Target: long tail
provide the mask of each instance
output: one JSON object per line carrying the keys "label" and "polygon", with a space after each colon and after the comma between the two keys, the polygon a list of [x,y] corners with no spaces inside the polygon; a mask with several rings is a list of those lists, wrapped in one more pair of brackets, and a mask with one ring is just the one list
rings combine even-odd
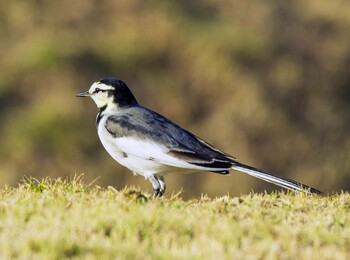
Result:
{"label": "long tail", "polygon": [[232,166],[232,169],[240,171],[248,174],[255,177],[274,184],[282,187],[288,189],[301,192],[304,191],[304,192],[308,192],[320,195],[323,194],[322,192],[306,185],[290,179],[279,176],[274,175],[270,173],[262,171],[262,170],[240,163],[236,163],[236,164]]}

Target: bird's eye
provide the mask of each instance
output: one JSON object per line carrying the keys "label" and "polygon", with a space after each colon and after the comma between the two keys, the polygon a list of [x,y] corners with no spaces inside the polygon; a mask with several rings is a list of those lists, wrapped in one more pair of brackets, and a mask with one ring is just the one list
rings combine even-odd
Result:
{"label": "bird's eye", "polygon": [[95,91],[95,93],[98,93],[102,90],[100,88],[96,88]]}

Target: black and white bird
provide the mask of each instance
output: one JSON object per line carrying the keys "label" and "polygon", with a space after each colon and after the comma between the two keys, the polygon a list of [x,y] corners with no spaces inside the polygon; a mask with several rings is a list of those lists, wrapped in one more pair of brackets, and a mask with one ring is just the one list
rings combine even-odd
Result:
{"label": "black and white bird", "polygon": [[188,173],[202,171],[207,171],[222,174],[229,174],[229,170],[238,170],[263,180],[294,191],[303,191],[318,194],[323,193],[302,183],[286,178],[274,175],[239,162],[233,157],[223,152],[159,114],[140,105],[132,93],[124,82],[115,78],[105,78],[94,83],[88,91],[77,94],[78,97],[91,97],[95,102],[98,108],[98,113],[96,119],[96,125],[99,137],[103,145],[108,152],[117,162],[131,170],[135,174],[139,174],[150,180],[154,190],[154,196],[162,196],[166,189],[164,175],[168,173]]}

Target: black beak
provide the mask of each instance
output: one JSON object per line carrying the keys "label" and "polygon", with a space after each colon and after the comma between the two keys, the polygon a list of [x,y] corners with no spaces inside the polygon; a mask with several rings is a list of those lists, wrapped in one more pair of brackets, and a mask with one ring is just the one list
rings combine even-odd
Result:
{"label": "black beak", "polygon": [[90,91],[86,91],[76,94],[77,97],[87,97],[92,95],[88,92]]}

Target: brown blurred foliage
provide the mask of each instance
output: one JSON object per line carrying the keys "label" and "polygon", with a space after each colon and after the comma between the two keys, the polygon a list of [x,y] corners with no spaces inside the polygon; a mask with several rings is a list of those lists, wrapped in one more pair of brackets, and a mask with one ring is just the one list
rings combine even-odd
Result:
{"label": "brown blurred foliage", "polygon": [[[96,133],[94,120],[96,108],[92,100],[75,98],[75,92],[88,89],[93,82],[106,76],[115,76],[126,81],[140,103],[161,113],[221,149],[239,158],[242,162],[298,180],[327,192],[350,188],[350,133],[350,2],[342,0],[278,1],[238,1],[226,0],[176,1],[106,0],[46,1],[14,0],[1,4],[0,9],[0,145],[1,185],[8,184],[14,185],[25,175],[40,178],[46,176],[69,176],[83,172],[88,182],[100,176],[97,182],[101,186],[111,185],[120,188],[126,185],[138,185],[147,190],[151,185],[140,177],[134,177],[111,159],[100,143]],[[274,189],[275,187],[233,171],[230,177],[206,173],[167,176],[168,194],[184,188],[185,196],[197,196],[202,192],[212,195],[233,194]]]}

